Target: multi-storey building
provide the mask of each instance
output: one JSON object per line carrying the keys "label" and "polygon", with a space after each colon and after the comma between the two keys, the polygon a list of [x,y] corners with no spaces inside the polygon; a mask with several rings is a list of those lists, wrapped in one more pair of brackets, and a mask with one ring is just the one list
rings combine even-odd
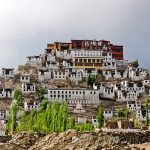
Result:
{"label": "multi-storey building", "polygon": [[52,43],[54,44],[50,43],[52,44],[47,44],[47,48],[45,49],[46,51],[46,53],[51,53],[52,50],[59,50],[57,51],[65,50],[72,49],[72,43],[56,42]]}
{"label": "multi-storey building", "polygon": [[35,83],[22,83],[22,91],[24,94],[35,93],[36,92],[36,88]]}
{"label": "multi-storey building", "polygon": [[100,100],[99,102],[99,90],[93,89],[75,89],[69,88],[71,89],[49,89],[48,92],[48,99],[51,101],[58,100],[59,102],[66,101],[64,100],[68,101],[69,104],[73,104],[76,105],[79,101],[82,104],[99,104]]}
{"label": "multi-storey building", "polygon": [[28,75],[22,75],[24,76],[20,76],[20,82],[29,83],[30,83],[30,76]]}
{"label": "multi-storey building", "polygon": [[5,77],[14,77],[15,72],[14,74],[14,68],[2,68],[2,76]]}
{"label": "multi-storey building", "polygon": [[12,94],[12,89],[8,88],[1,88],[0,91],[0,97],[3,98],[11,98]]}

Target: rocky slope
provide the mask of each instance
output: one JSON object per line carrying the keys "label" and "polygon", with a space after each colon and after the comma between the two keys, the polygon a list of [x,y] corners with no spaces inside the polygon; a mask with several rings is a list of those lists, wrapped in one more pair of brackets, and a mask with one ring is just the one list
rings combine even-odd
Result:
{"label": "rocky slope", "polygon": [[[0,150],[102,150],[139,150],[141,149],[137,147],[142,145],[137,145],[135,148],[135,144],[150,142],[150,132],[130,133],[116,133],[118,132],[108,133],[100,131],[88,133],[79,133],[73,130],[68,130],[68,131],[61,133],[50,133],[46,135],[44,134],[33,133],[35,134],[27,133],[22,133],[14,135],[11,140],[7,143],[0,143]],[[146,145],[142,147],[147,147],[147,150],[150,150],[150,144],[144,144]]]}

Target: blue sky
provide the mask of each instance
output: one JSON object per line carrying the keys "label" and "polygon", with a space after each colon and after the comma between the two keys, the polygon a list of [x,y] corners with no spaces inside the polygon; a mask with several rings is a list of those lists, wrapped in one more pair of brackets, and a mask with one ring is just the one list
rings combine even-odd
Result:
{"label": "blue sky", "polygon": [[116,44],[124,45],[124,49],[125,59],[132,60],[138,59],[141,67],[150,68],[150,63],[149,59],[150,53],[149,47],[150,41],[150,1],[148,0],[87,0],[12,0],[0,0],[0,67],[17,67],[18,64],[24,64],[28,55],[37,55],[44,52],[47,43],[58,41],[63,41],[67,42],[71,39],[104,39],[109,40]]}

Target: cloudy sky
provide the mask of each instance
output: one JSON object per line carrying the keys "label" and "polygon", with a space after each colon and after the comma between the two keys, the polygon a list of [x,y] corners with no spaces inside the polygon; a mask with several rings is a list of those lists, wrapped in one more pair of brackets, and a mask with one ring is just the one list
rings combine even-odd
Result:
{"label": "cloudy sky", "polygon": [[0,0],[0,67],[17,67],[17,64],[23,64],[26,60],[26,56],[33,55],[37,55],[44,52],[47,43],[58,41],[63,41],[67,42],[71,39],[104,39],[109,40],[116,44],[124,45],[124,49],[125,59],[131,60],[138,59],[142,67],[150,68],[150,60],[149,62],[150,54],[149,46],[150,42],[150,0],[81,0]]}

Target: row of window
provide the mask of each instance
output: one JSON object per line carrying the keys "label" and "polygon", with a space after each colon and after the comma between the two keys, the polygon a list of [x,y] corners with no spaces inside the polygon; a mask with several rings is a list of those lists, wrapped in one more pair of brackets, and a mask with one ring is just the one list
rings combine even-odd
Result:
{"label": "row of window", "polygon": [[[85,94],[85,91],[49,91],[51,95],[52,93],[57,94],[55,93],[59,94]],[[90,94],[96,94],[96,92],[95,91],[91,91]]]}
{"label": "row of window", "polygon": [[82,63],[101,63],[102,61],[102,59],[75,59],[76,64],[77,62]]}

